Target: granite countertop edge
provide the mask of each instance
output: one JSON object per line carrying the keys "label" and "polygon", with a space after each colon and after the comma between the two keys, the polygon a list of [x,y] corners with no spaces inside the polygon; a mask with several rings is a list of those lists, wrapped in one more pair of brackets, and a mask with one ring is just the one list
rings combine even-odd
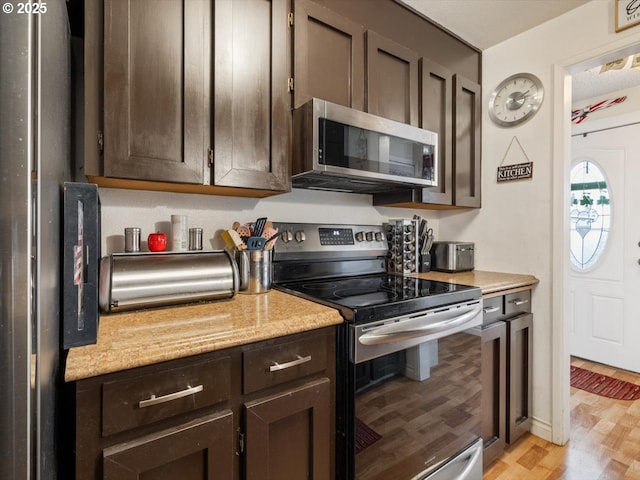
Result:
{"label": "granite countertop edge", "polygon": [[64,380],[69,382],[220,350],[339,324],[345,321],[337,310],[282,292],[272,290],[268,293],[257,295],[237,295],[229,300],[101,315],[97,343],[69,349],[65,363]]}
{"label": "granite countertop edge", "polygon": [[539,283],[539,279],[532,275],[528,274],[521,274],[497,272],[477,270],[450,273],[448,272],[435,272],[435,271],[417,274],[415,276],[422,279],[441,281],[479,287],[482,291],[483,296],[524,287],[533,287]]}

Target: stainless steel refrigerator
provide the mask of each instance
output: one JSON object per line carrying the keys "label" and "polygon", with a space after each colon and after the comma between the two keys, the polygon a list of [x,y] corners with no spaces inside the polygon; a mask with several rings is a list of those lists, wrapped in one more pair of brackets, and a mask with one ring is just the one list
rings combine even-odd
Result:
{"label": "stainless steel refrigerator", "polygon": [[[63,181],[70,179],[70,75],[69,30],[66,6],[64,0],[54,0],[46,2],[46,13],[36,14],[18,13],[18,3],[9,0],[0,14],[0,416],[0,480],[57,479],[58,397],[61,385],[60,348],[61,195]],[[12,13],[7,13],[8,5],[15,7]]]}

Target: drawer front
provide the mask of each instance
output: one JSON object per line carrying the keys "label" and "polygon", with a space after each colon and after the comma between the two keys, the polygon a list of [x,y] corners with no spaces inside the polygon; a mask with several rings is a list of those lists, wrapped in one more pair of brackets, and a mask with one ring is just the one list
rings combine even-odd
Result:
{"label": "drawer front", "polygon": [[505,316],[510,317],[522,313],[531,313],[531,291],[529,290],[518,292],[509,294],[504,296],[505,300]]}
{"label": "drawer front", "polygon": [[319,335],[315,337],[273,345],[243,352],[243,393],[248,394],[268,387],[277,385],[325,370],[327,366],[327,335]]}
{"label": "drawer front", "polygon": [[188,412],[229,400],[230,396],[230,357],[222,357],[123,380],[116,380],[104,383],[102,390],[102,412],[103,418],[102,435],[107,436]]}
{"label": "drawer front", "polygon": [[503,315],[503,302],[504,296],[498,296],[487,299],[483,299],[483,325],[487,325],[492,323],[500,319]]}

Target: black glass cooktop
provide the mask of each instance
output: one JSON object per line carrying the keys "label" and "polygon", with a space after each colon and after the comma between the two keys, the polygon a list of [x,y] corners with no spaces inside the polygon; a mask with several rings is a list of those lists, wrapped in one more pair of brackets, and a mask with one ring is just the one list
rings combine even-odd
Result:
{"label": "black glass cooktop", "polygon": [[339,309],[347,321],[361,322],[384,319],[450,304],[480,298],[481,292],[479,288],[475,287],[390,274],[383,273],[379,274],[316,280],[311,280],[279,283],[276,288]]}

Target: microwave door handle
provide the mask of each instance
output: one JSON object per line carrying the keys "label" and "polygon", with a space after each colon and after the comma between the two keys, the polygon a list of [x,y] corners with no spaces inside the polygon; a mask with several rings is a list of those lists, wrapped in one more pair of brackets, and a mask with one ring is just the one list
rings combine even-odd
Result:
{"label": "microwave door handle", "polygon": [[400,338],[405,339],[431,335],[449,330],[463,325],[473,319],[482,312],[480,305],[464,313],[444,320],[439,322],[432,322],[425,324],[421,321],[426,317],[419,317],[404,321],[371,329],[358,338],[359,343],[366,345],[373,345],[393,342]]}

